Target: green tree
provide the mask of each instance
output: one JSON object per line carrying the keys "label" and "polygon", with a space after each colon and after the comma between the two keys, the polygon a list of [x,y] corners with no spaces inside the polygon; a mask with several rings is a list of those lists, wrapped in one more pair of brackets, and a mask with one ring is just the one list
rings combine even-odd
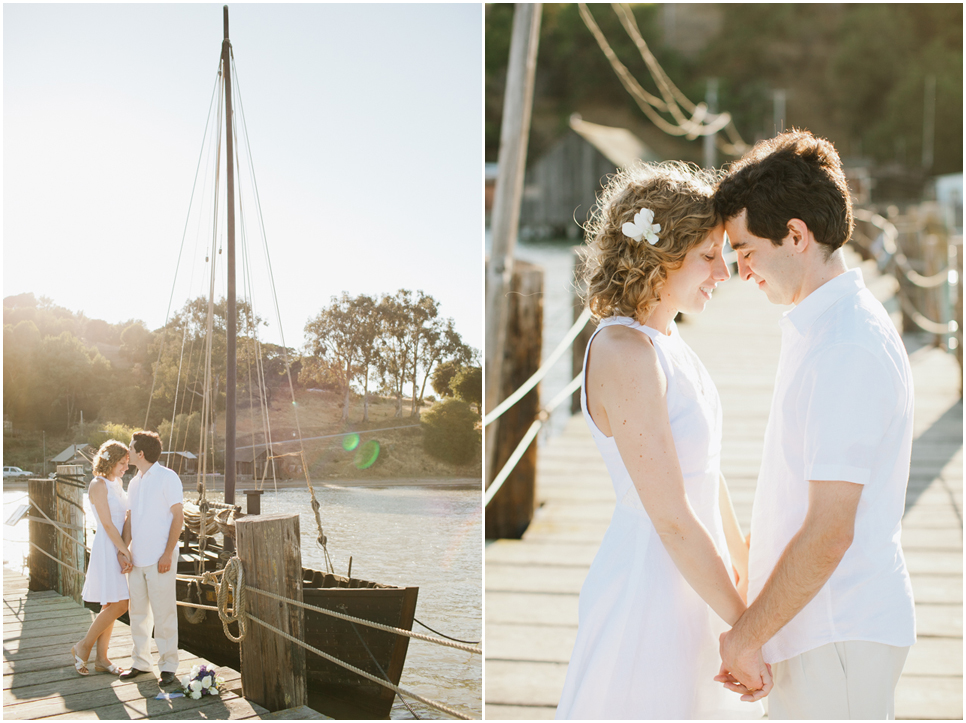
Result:
{"label": "green tree", "polygon": [[481,414],[483,385],[482,370],[481,366],[468,366],[460,369],[450,383],[452,391],[456,398],[476,407],[477,415]]}
{"label": "green tree", "polygon": [[468,464],[479,453],[481,436],[476,427],[479,418],[465,402],[455,399],[447,399],[434,405],[422,416],[423,442],[425,451],[440,460],[453,464]]}
{"label": "green tree", "polygon": [[434,391],[439,397],[453,397],[454,393],[450,386],[452,380],[462,367],[454,360],[440,362],[436,367],[431,376],[431,384]]}

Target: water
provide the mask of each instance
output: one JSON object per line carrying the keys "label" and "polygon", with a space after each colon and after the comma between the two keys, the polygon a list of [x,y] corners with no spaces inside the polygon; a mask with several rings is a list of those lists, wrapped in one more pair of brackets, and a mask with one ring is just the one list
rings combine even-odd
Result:
{"label": "water", "polygon": [[[415,617],[443,634],[474,643],[482,638],[482,525],[480,491],[439,487],[357,487],[315,486],[330,555],[337,573],[345,574],[352,556],[352,576],[386,584],[420,587]],[[477,717],[482,717],[482,656],[412,639],[399,686]],[[266,493],[262,499],[262,514],[299,513],[303,564],[316,569],[326,569],[322,551],[316,544],[317,529],[307,490],[293,489]],[[4,564],[19,570],[29,540],[26,520],[12,528],[4,525]],[[26,499],[26,491],[4,491],[4,520]],[[409,702],[420,718],[441,719],[449,717],[416,701]],[[394,719],[409,719],[413,717],[397,697],[390,717]],[[208,495],[214,501],[221,501],[221,493]],[[415,632],[430,632],[414,624]],[[188,492],[185,496],[194,501],[196,495]]]}

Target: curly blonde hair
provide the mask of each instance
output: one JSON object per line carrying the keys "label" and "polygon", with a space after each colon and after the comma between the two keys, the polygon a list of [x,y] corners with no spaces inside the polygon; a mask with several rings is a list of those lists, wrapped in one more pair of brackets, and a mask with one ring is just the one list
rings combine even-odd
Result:
{"label": "curly blonde hair", "polygon": [[[703,242],[720,221],[713,202],[716,174],[682,162],[638,163],[613,175],[601,193],[585,230],[586,244],[580,251],[582,262],[581,276],[586,285],[585,300],[593,316],[598,319],[614,316],[629,316],[642,323],[648,318],[658,302],[669,271],[680,268],[688,251]],[[632,222],[642,208],[653,211],[655,223],[661,226],[658,243],[652,245],[645,240],[637,242],[623,234],[623,223]]]}
{"label": "curly blonde hair", "polygon": [[93,474],[96,476],[107,477],[112,474],[114,468],[117,464],[124,456],[129,454],[129,450],[127,446],[116,440],[111,439],[102,444],[93,460]]}

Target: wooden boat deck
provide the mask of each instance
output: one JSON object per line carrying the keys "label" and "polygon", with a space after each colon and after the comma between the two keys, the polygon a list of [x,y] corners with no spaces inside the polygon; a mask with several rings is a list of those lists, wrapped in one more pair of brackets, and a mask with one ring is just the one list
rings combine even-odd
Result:
{"label": "wooden boat deck", "polygon": [[[197,700],[186,698],[154,700],[160,690],[155,676],[142,676],[126,683],[111,675],[94,673],[91,662],[91,676],[80,677],[69,663],[69,647],[83,637],[93,618],[93,613],[73,600],[51,591],[28,592],[26,577],[4,567],[3,595],[4,607],[3,630],[3,719],[61,718],[74,720],[87,719],[320,719],[325,717],[307,708],[272,713],[242,697],[240,673],[220,665],[217,670],[225,679],[228,691],[219,696],[205,696]],[[128,625],[117,622],[111,638],[112,660],[123,667],[130,667],[131,634]],[[184,675],[193,665],[210,664],[182,650],[179,673]]]}
{"label": "wooden boat deck", "polygon": [[[537,485],[540,507],[523,539],[488,542],[485,552],[486,613],[485,714],[487,719],[553,719],[576,634],[578,593],[613,511],[614,497],[609,478],[582,417],[574,416],[563,433],[539,449]],[[918,643],[912,648],[897,690],[897,719],[963,719],[962,561],[963,539],[963,408],[960,396],[960,370],[953,356],[923,344],[924,336],[908,335],[904,338],[910,354],[916,388],[915,440],[902,539],[915,593]],[[681,323],[681,332],[708,368],[721,393],[725,422],[723,466],[741,523],[747,532],[778,358],[781,308],[770,305],[753,285],[734,279],[720,286],[704,313]],[[863,265],[867,285],[892,311],[895,281]]]}

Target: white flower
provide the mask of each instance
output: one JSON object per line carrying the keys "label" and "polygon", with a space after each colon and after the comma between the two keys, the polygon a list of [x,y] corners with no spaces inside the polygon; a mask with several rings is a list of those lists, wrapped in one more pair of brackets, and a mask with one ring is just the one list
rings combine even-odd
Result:
{"label": "white flower", "polygon": [[186,675],[181,678],[181,680],[182,688],[187,689],[189,685],[190,681],[190,676]]}
{"label": "white flower", "polygon": [[190,698],[195,699],[200,699],[202,695],[201,692],[191,692],[189,695]]}
{"label": "white flower", "polygon": [[214,683],[215,681],[215,685],[220,687],[224,682],[224,678],[222,677],[216,677]]}
{"label": "white flower", "polygon": [[655,245],[659,240],[658,234],[661,230],[661,225],[653,223],[654,217],[654,213],[650,209],[642,208],[634,217],[633,223],[624,223],[622,227],[622,232],[630,238],[638,242],[645,240],[651,245]]}
{"label": "white flower", "polygon": [[202,688],[202,685],[200,681],[195,680],[190,682],[190,687],[191,691],[196,692],[200,692]]}
{"label": "white flower", "polygon": [[215,695],[220,693],[220,692],[217,687],[211,686],[207,691],[209,695]]}
{"label": "white flower", "polygon": [[206,689],[211,686],[211,676],[207,675],[201,679],[201,686]]}
{"label": "white flower", "polygon": [[200,671],[200,667],[196,665],[192,667],[190,674],[191,678],[195,677],[199,672]]}

